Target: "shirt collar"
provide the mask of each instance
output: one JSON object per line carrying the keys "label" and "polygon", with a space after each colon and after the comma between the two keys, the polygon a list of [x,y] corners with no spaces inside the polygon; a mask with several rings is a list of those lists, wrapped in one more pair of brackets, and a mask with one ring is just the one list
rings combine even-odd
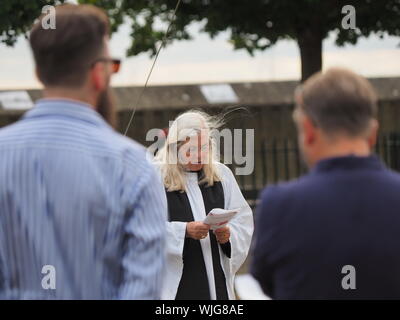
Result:
{"label": "shirt collar", "polygon": [[311,171],[311,173],[315,173],[331,171],[336,170],[355,170],[359,169],[378,170],[382,170],[386,167],[381,161],[378,156],[374,155],[366,156],[361,156],[349,155],[347,156],[335,157],[324,159],[318,162],[315,166]]}
{"label": "shirt collar", "polygon": [[100,126],[108,126],[107,122],[106,122],[98,112],[94,110],[92,106],[83,102],[72,100],[59,98],[53,99],[45,98],[47,99],[41,99],[37,101],[34,108],[25,113],[26,114],[22,117],[26,119],[33,118],[51,116],[68,117],[73,118],[84,121]]}

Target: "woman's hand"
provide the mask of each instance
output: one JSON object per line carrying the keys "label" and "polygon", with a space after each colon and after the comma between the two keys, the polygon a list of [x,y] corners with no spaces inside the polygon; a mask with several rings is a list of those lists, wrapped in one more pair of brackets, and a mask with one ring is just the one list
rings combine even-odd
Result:
{"label": "woman's hand", "polygon": [[205,239],[208,234],[210,227],[209,225],[202,223],[204,222],[199,222],[193,221],[195,222],[188,222],[186,226],[186,237],[188,237],[196,240]]}
{"label": "woman's hand", "polygon": [[217,228],[219,229],[214,230],[214,233],[218,242],[221,244],[224,244],[228,242],[230,238],[230,230],[228,226],[224,226],[226,227]]}

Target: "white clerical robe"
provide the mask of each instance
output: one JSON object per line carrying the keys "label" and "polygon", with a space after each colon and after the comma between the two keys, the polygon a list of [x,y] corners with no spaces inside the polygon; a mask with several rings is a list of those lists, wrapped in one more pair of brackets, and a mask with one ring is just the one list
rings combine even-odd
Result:
{"label": "white clerical robe", "polygon": [[[235,299],[234,286],[234,279],[235,275],[247,257],[250,245],[254,227],[252,211],[242,194],[234,176],[230,169],[222,163],[216,163],[216,164],[223,188],[225,201],[225,209],[235,209],[240,208],[240,212],[229,222],[230,232],[231,254],[231,258],[226,257],[219,245],[220,260],[222,268],[224,272],[229,299]],[[182,274],[183,268],[183,258],[182,256],[184,247],[186,230],[186,222],[167,222],[167,262],[165,278],[161,297],[166,300],[171,299],[175,299]],[[197,173],[193,172],[186,172],[186,191],[195,221],[203,221],[207,214],[204,204],[201,191],[199,187]],[[204,239],[200,240],[208,278],[211,299],[215,301],[216,295],[210,238],[208,236]]]}

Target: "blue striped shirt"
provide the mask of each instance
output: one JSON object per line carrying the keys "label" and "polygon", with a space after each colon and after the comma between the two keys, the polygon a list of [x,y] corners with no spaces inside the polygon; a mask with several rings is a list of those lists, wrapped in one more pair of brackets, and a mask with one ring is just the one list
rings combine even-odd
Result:
{"label": "blue striped shirt", "polygon": [[[160,295],[164,265],[165,227],[167,208],[165,193],[160,177],[147,158],[145,148],[114,131],[98,113],[83,103],[60,99],[43,99],[19,121],[0,130],[0,299],[157,299]],[[45,266],[50,266],[55,269],[48,271]]]}

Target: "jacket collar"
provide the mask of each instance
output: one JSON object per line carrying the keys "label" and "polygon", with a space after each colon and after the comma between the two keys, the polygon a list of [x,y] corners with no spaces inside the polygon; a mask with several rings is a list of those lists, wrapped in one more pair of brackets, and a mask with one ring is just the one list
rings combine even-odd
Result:
{"label": "jacket collar", "polygon": [[318,162],[311,171],[311,173],[317,173],[337,170],[341,171],[346,170],[359,170],[357,169],[366,170],[382,170],[386,168],[378,156],[374,155],[366,156],[362,156],[348,155],[349,156],[335,157],[324,159]]}

